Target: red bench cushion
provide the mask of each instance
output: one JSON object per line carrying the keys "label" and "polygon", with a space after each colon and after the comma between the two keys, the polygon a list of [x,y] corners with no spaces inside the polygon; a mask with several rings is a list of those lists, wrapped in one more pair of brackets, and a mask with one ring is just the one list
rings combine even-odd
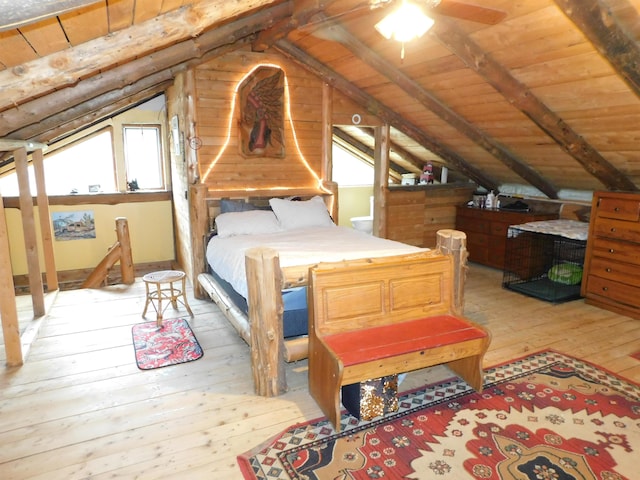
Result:
{"label": "red bench cushion", "polygon": [[415,320],[330,335],[323,337],[324,341],[342,360],[345,366],[353,365],[410,352],[414,352],[486,337],[486,332],[465,320],[451,315],[440,315]]}

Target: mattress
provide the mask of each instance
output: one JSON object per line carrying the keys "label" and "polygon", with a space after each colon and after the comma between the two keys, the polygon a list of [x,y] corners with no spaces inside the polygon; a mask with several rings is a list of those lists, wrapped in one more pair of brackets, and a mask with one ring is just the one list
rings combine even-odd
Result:
{"label": "mattress", "polygon": [[[221,238],[214,236],[207,243],[206,256],[210,271],[218,283],[226,292],[239,309],[248,314],[247,299],[247,285],[245,271],[245,254],[248,249],[261,246],[277,249],[281,267],[311,265],[319,262],[348,260],[413,253],[426,250],[398,242],[379,238],[350,228],[332,226],[334,227],[317,227],[258,235],[243,235]],[[303,335],[308,333],[308,320],[306,286],[283,290],[283,333],[285,338]]]}
{"label": "mattress", "polygon": [[333,262],[356,259],[381,257],[413,253],[428,250],[395,241],[376,237],[347,227],[333,226],[331,227],[313,227],[256,235],[238,235],[222,238],[215,236],[208,241],[206,252],[206,258],[209,265],[221,278],[230,283],[239,294],[246,298],[248,289],[245,270],[245,255],[247,250],[256,247],[267,247],[275,249],[279,254],[279,260],[281,268],[297,266],[311,265],[321,262]]}

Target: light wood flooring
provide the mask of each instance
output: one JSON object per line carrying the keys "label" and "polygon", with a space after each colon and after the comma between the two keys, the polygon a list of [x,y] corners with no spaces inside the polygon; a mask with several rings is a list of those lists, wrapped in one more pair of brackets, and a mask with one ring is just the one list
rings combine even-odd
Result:
{"label": "light wood flooring", "polygon": [[[59,292],[22,367],[3,370],[0,380],[0,479],[154,479],[158,478],[219,479],[241,479],[235,457],[294,424],[322,416],[307,392],[306,360],[287,365],[288,393],[274,399],[254,396],[248,348],[210,301],[189,298],[195,316],[190,323],[205,352],[200,361],[143,372],[136,367],[131,338],[131,325],[140,323],[145,291],[139,278],[134,285]],[[593,362],[640,383],[640,362],[628,355],[640,349],[640,321],[587,305],[581,300],[554,305],[501,289],[501,272],[471,264],[467,279],[465,314],[492,330],[493,339],[484,364],[490,366],[549,347]],[[400,388],[405,390],[450,373],[444,368],[411,373]]]}

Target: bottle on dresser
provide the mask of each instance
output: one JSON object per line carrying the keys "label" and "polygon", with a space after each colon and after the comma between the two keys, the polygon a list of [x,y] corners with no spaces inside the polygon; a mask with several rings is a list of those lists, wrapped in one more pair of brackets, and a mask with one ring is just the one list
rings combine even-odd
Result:
{"label": "bottle on dresser", "polygon": [[494,208],[495,208],[496,204],[496,197],[492,189],[489,194],[487,196],[485,202],[485,208],[489,209]]}

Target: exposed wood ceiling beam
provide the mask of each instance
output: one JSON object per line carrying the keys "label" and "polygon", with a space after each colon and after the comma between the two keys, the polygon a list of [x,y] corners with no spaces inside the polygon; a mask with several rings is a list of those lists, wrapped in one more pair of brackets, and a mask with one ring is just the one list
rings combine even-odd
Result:
{"label": "exposed wood ceiling beam", "polygon": [[[333,126],[333,135],[347,144],[354,150],[359,152],[359,156],[367,163],[373,167],[374,165],[374,149],[354,137],[339,127]],[[399,180],[401,175],[405,173],[409,173],[409,171],[395,162],[391,161],[389,167],[393,170],[392,175],[395,180]]]}
{"label": "exposed wood ceiling beam", "polygon": [[431,31],[445,46],[463,60],[466,65],[478,73],[512,104],[526,115],[580,163],[591,174],[610,190],[623,190],[636,191],[637,188],[633,182],[604,158],[553,111],[549,108],[507,70],[451,22],[440,18]]}
{"label": "exposed wood ceiling beam", "polygon": [[[5,111],[0,122],[0,136],[10,135],[19,138],[30,138],[37,135],[41,138],[55,138],[48,135],[43,136],[47,126],[51,128],[56,124],[46,120],[61,115],[68,116],[64,123],[68,123],[74,108],[82,104],[89,105],[94,97],[102,97],[110,91],[120,91],[127,86],[140,82],[140,88],[149,88],[151,80],[162,82],[182,70],[232,49],[240,48],[248,38],[260,29],[286,15],[287,11],[286,6],[276,6],[262,11],[254,15],[206,32],[197,38],[184,41],[81,81],[75,87],[62,89]],[[81,115],[85,115],[90,112],[83,111]],[[32,124],[31,129],[25,127]]]}
{"label": "exposed wood ceiling beam", "polygon": [[25,148],[28,152],[38,149],[45,149],[48,147],[46,145],[35,142],[26,142],[22,140],[8,139],[4,139],[0,138],[0,152],[12,151],[16,150],[20,148]]}
{"label": "exposed wood ceiling beam", "polygon": [[555,0],[556,4],[565,14],[585,35],[591,43],[612,66],[640,98],[640,47],[637,41],[629,36],[616,20],[607,7],[597,0]]}
{"label": "exposed wood ceiling beam", "polygon": [[29,100],[63,87],[74,85],[81,79],[150,53],[187,39],[197,37],[213,25],[220,24],[237,16],[247,14],[250,9],[269,6],[275,0],[256,0],[240,2],[218,1],[198,2],[187,8],[172,11],[147,21],[85,43],[21,65],[13,68],[0,71],[0,112],[14,105],[17,99]]}
{"label": "exposed wood ceiling beam", "polygon": [[[263,51],[269,48],[279,40],[285,38],[292,31],[298,28],[314,23],[316,15],[324,13],[326,9],[334,4],[344,7],[344,12],[352,11],[353,6],[343,0],[298,0],[294,1],[290,0],[290,16],[283,19],[271,27],[263,30],[257,35],[253,45],[253,51]],[[341,12],[335,12],[333,16],[340,16]]]}
{"label": "exposed wood ceiling beam", "polygon": [[389,107],[383,104],[367,93],[357,87],[334,71],[287,40],[279,40],[275,45],[276,49],[319,77],[324,81],[349,97],[355,102],[363,107],[368,112],[381,118],[443,159],[452,168],[457,170],[488,190],[498,190],[498,183],[487,176],[483,172],[469,164],[456,153],[429,136],[423,131],[403,118]]}
{"label": "exposed wood ceiling beam", "polygon": [[43,141],[51,138],[55,139],[62,138],[72,133],[110,117],[125,111],[135,105],[145,101],[154,96],[160,93],[173,84],[173,81],[168,81],[143,90],[137,90],[129,95],[117,98],[99,108],[94,108],[84,116],[75,118],[70,120],[66,123],[61,124],[56,128],[46,132],[46,138],[42,138]]}
{"label": "exposed wood ceiling beam", "polygon": [[355,57],[362,61],[394,83],[411,97],[415,99],[443,120],[491,154],[525,180],[550,198],[558,198],[557,190],[537,172],[517,157],[504,146],[469,122],[463,117],[444,104],[435,96],[426,90],[419,84],[401,71],[395,68],[384,58],[373,51],[365,44],[337,24],[330,27],[333,38],[342,44],[353,53]]}
{"label": "exposed wood ceiling beam", "polygon": [[[137,97],[141,91],[146,91],[149,98],[161,93],[174,82],[172,72],[162,72],[158,74],[147,77],[139,82],[114,90],[110,91],[50,116],[41,122],[30,125],[14,132],[13,137],[18,138],[36,139],[40,142],[49,143],[57,140],[83,125],[90,125],[105,118],[112,116],[120,110],[118,106],[124,98],[133,105],[141,100]],[[98,116],[97,112],[108,113],[103,117]],[[139,100],[133,101],[133,97]]]}
{"label": "exposed wood ceiling beam", "polygon": [[[426,162],[422,159],[417,157],[403,147],[392,141],[391,142],[391,150],[401,157],[417,169],[422,174]],[[372,138],[375,138],[375,129],[371,127],[359,127],[360,130]],[[436,178],[441,178],[442,166],[434,163],[433,166],[433,171]],[[449,178],[455,177],[455,172],[449,172]]]}

